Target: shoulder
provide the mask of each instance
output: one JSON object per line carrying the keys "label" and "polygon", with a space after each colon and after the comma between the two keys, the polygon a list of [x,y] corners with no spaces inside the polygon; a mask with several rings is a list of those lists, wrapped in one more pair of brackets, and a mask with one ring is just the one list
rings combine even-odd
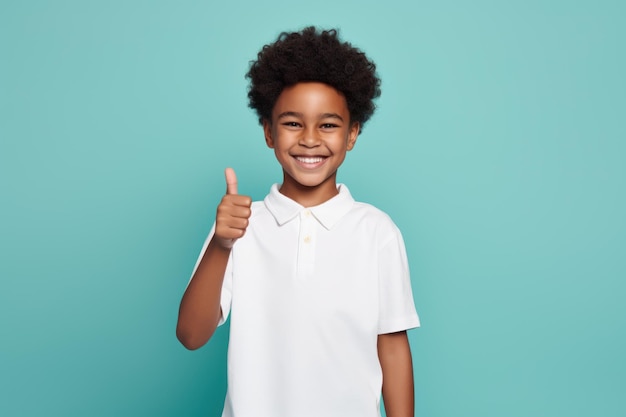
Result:
{"label": "shoulder", "polygon": [[352,209],[350,214],[357,217],[361,217],[373,222],[377,223],[383,227],[388,227],[395,228],[396,226],[392,219],[387,213],[380,209],[368,203],[361,202],[355,201]]}
{"label": "shoulder", "polygon": [[390,216],[382,210],[368,203],[355,201],[352,209],[349,215],[352,220],[369,231],[374,238],[383,246],[387,243],[392,240],[402,239],[401,232]]}
{"label": "shoulder", "polygon": [[251,205],[251,214],[250,219],[259,218],[263,218],[264,216],[271,215],[271,214],[262,200],[260,201],[253,201]]}
{"label": "shoulder", "polygon": [[251,205],[252,210],[255,211],[259,211],[259,209],[261,209],[265,208],[265,205],[263,201],[261,200],[257,201],[253,201]]}

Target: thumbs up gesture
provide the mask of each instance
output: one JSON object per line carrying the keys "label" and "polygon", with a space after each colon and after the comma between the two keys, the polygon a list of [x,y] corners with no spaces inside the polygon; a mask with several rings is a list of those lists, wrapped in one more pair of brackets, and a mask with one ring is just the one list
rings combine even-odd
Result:
{"label": "thumbs up gesture", "polygon": [[217,208],[215,235],[216,242],[223,248],[228,249],[232,248],[236,240],[243,236],[248,225],[248,220],[251,214],[251,198],[238,194],[236,174],[232,168],[226,168],[225,174],[227,189],[225,194]]}

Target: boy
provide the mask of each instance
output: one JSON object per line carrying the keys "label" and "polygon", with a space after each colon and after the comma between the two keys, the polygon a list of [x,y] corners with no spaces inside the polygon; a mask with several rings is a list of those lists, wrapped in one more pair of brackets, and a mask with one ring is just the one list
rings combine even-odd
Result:
{"label": "boy", "polygon": [[313,26],[298,32],[281,34],[276,42],[262,48],[247,75],[251,82],[248,95],[250,106],[257,111],[268,147],[272,148],[283,170],[283,184],[273,186],[264,201],[252,203],[249,197],[237,194],[237,180],[233,169],[226,169],[227,191],[217,209],[216,221],[206,241],[180,306],[177,335],[183,346],[195,350],[207,342],[219,324],[231,317],[228,359],[228,388],[223,417],[378,417],[381,389],[388,417],[413,417],[413,382],[411,356],[406,330],[420,325],[414,307],[403,240],[400,233],[389,217],[374,207],[353,200],[346,186],[336,183],[337,170],[353,146],[362,127],[374,112],[373,100],[381,94],[374,64],[359,50],[339,40],[334,30],[318,32]]}

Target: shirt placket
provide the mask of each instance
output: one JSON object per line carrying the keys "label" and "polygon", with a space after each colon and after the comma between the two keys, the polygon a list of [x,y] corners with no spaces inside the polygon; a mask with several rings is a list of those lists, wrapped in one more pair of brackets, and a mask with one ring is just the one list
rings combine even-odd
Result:
{"label": "shirt placket", "polygon": [[301,281],[312,276],[314,268],[314,262],[316,238],[315,233],[315,224],[316,220],[309,209],[305,209],[300,214],[300,226],[298,244],[297,276]]}

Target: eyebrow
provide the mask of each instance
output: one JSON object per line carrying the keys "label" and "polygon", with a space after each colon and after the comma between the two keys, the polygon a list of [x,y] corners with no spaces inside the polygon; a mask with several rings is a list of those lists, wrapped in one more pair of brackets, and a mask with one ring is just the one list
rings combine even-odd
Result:
{"label": "eyebrow", "polygon": [[[278,120],[282,118],[289,117],[293,117],[304,118],[304,115],[302,113],[290,111],[285,111],[287,112],[280,113],[277,117]],[[331,118],[338,119],[343,122],[344,120],[339,114],[335,113],[324,113],[319,116],[320,120],[321,119]]]}

